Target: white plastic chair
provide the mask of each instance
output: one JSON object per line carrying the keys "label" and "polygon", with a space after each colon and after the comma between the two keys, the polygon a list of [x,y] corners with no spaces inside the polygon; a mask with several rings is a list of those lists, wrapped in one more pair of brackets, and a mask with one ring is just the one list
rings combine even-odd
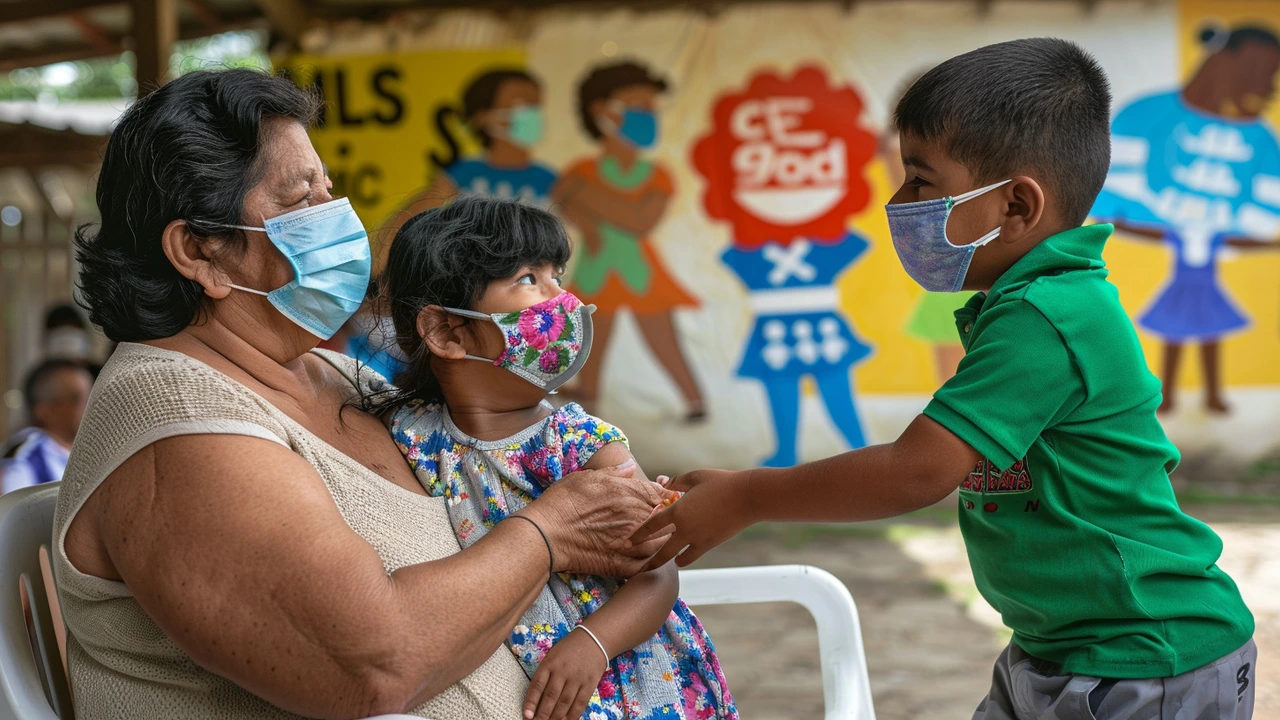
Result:
{"label": "white plastic chair", "polygon": [[826,720],[874,720],[874,712],[859,621],[855,603],[847,588],[829,572],[813,566],[785,565],[680,571],[680,596],[689,605],[743,604],[787,601],[800,604],[808,610],[816,621],[822,672]]}
{"label": "white plastic chair", "polygon": [[[0,720],[71,720],[74,715],[39,561],[40,548],[50,543],[58,483],[21,489],[0,497]],[[833,575],[815,567],[794,565],[681,571],[681,597],[691,605],[730,604],[787,601],[799,603],[813,615],[817,624],[827,720],[875,720],[856,606],[847,589]],[[402,715],[391,715],[367,720],[421,720]]]}
{"label": "white plastic chair", "polygon": [[58,651],[50,608],[40,568],[39,553],[41,546],[50,544],[53,513],[58,490],[56,483],[21,489],[0,497],[0,720],[69,720],[73,717],[66,678]]}

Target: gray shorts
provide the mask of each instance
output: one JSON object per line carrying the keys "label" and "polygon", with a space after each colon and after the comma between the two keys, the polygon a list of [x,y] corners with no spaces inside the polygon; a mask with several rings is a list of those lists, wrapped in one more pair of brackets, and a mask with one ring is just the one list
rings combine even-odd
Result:
{"label": "gray shorts", "polygon": [[1113,680],[1081,675],[1054,674],[1054,668],[1031,657],[1012,642],[1003,652],[994,667],[992,688],[973,716],[973,720],[1249,720],[1253,714],[1257,650],[1252,639],[1245,646],[1210,664],[1174,677],[1136,680]]}

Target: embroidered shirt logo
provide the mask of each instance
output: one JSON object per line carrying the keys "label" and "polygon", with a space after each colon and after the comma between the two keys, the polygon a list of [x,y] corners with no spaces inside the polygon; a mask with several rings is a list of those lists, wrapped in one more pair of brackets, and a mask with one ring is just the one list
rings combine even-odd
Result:
{"label": "embroidered shirt logo", "polygon": [[960,490],[981,493],[1018,493],[1027,492],[1033,489],[1033,484],[1025,458],[1014,463],[1009,469],[1002,472],[986,459],[981,460],[960,484]]}

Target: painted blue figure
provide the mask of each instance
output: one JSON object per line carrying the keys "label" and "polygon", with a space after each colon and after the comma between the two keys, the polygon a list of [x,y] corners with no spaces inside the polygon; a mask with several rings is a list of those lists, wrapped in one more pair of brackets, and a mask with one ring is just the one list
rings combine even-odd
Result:
{"label": "painted blue figure", "polygon": [[771,242],[758,249],[729,248],[722,256],[723,261],[738,274],[750,291],[750,303],[756,317],[738,372],[739,376],[760,379],[768,394],[778,445],[776,453],[762,464],[769,467],[787,467],[797,463],[801,380],[806,376],[812,376],[833,422],[854,450],[866,444],[851,385],[851,367],[869,355],[872,349],[857,338],[847,318],[838,310],[836,278],[867,250],[868,242],[852,231],[833,243],[798,239],[786,246]]}
{"label": "painted blue figure", "polygon": [[1207,29],[1201,38],[1212,52],[1183,89],[1142,97],[1121,110],[1112,123],[1113,144],[1111,170],[1091,214],[1098,220],[1113,222],[1129,233],[1171,244],[1175,257],[1173,276],[1150,307],[1138,319],[1139,325],[1165,340],[1163,412],[1174,407],[1177,371],[1183,344],[1193,341],[1201,345],[1207,409],[1220,414],[1229,410],[1220,393],[1220,338],[1248,327],[1248,320],[1220,284],[1217,269],[1220,251],[1227,247],[1252,248],[1280,247],[1273,241],[1280,232],[1280,148],[1273,130],[1260,115],[1271,99],[1274,79],[1280,67],[1280,42],[1269,29],[1245,26],[1234,30]]}

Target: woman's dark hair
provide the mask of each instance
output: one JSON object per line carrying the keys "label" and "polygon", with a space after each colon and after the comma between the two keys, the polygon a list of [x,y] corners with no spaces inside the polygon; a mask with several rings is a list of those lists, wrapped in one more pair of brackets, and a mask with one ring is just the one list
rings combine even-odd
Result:
{"label": "woman's dark hair", "polygon": [[580,84],[578,90],[578,105],[580,120],[585,131],[594,139],[600,139],[603,134],[597,124],[591,108],[596,101],[610,99],[614,93],[623,88],[637,86],[647,86],[662,94],[670,88],[666,79],[654,73],[645,66],[635,62],[623,62],[598,67],[591,71]]}
{"label": "woman's dark hair", "polygon": [[169,337],[198,320],[206,301],[201,286],[178,273],[164,253],[161,243],[163,230],[174,220],[186,220],[190,231],[197,239],[224,238],[227,256],[243,252],[247,242],[241,231],[228,231],[215,225],[247,224],[241,213],[246,195],[264,176],[264,119],[283,116],[309,127],[319,106],[315,97],[287,80],[258,71],[237,69],[222,71],[197,71],[178,77],[132,105],[121,118],[107,145],[96,192],[101,223],[79,227],[76,237],[77,258],[82,267],[78,282],[82,300],[92,319],[112,341],[138,341]]}
{"label": "woman's dark hair", "polygon": [[451,165],[459,159],[461,150],[449,124],[449,117],[459,118],[468,124],[486,149],[492,143],[492,139],[484,128],[470,124],[477,114],[494,108],[497,95],[503,83],[512,80],[527,82],[536,87],[542,86],[530,73],[516,69],[500,69],[486,72],[473,80],[463,92],[461,114],[456,107],[449,105],[442,106],[435,112],[434,121],[438,132],[448,148],[448,154],[431,153],[431,160],[442,169]]}
{"label": "woman's dark hair", "polygon": [[398,347],[409,362],[395,380],[400,390],[373,398],[369,408],[378,413],[390,412],[415,399],[434,403],[442,400],[440,388],[430,366],[431,355],[417,332],[417,317],[422,308],[429,306],[470,309],[492,282],[512,277],[523,267],[549,264],[561,269],[568,264],[571,250],[569,239],[561,222],[548,212],[512,200],[468,195],[458,197],[447,205],[418,214],[403,225],[394,237],[386,267],[380,278],[382,309],[393,319]]}

